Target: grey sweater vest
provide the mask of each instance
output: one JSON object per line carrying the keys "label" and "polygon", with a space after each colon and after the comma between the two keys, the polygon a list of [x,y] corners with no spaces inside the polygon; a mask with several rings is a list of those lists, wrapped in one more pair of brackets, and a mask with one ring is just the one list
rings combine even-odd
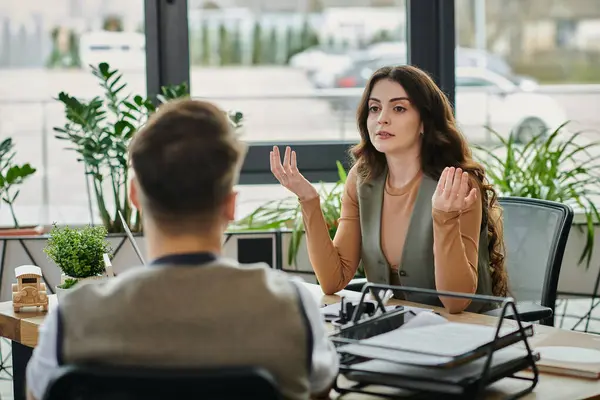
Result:
{"label": "grey sweater vest", "polygon": [[[433,236],[432,198],[438,182],[427,176],[423,175],[409,225],[398,270],[399,278],[402,286],[430,289],[436,290],[433,245],[434,241]],[[385,185],[387,174],[387,170],[379,176],[367,183],[361,184],[360,179],[357,185],[362,240],[361,261],[369,281],[375,283],[390,284],[390,266],[385,257],[381,248],[381,222]],[[479,239],[478,268],[478,284],[476,294],[492,295],[491,275],[489,269],[489,260],[487,230],[487,225],[483,224]],[[436,306],[442,306],[441,302],[437,296],[404,293],[405,300]],[[479,302],[472,302],[466,311],[481,312],[495,306]]]}
{"label": "grey sweater vest", "polygon": [[312,333],[297,289],[284,274],[258,265],[241,267],[232,261],[219,259],[214,262],[199,266],[154,266],[134,268],[111,280],[83,285],[67,295],[59,305],[61,320],[57,355],[62,363],[94,363],[133,366],[184,368],[242,366],[262,366],[274,376],[285,399],[308,399],[310,390],[309,381],[313,347]]}

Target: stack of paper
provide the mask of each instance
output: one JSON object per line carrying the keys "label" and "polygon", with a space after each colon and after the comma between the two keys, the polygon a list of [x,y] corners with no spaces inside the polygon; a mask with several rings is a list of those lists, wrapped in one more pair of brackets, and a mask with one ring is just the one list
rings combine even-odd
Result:
{"label": "stack of paper", "polygon": [[[425,387],[429,390],[434,389],[449,393],[460,393],[462,389],[457,384],[479,379],[485,366],[486,358],[481,358],[472,362],[453,368],[435,368],[419,367],[380,360],[372,360],[352,365],[353,371],[345,375],[350,379],[364,383],[390,385],[415,390],[423,389]],[[527,354],[524,349],[517,347],[509,347],[495,352],[489,368],[493,371],[502,368],[508,369],[513,365],[519,363]]]}
{"label": "stack of paper", "polygon": [[[496,327],[470,324],[448,322],[444,318],[431,313],[424,313],[412,319],[410,330],[408,324],[403,328],[398,329],[366,339],[362,340],[360,344],[351,344],[339,347],[337,351],[364,357],[373,358],[399,363],[416,365],[445,367],[454,362],[456,357],[469,355],[494,340]],[[500,330],[500,337],[516,331],[512,326]]]}
{"label": "stack of paper", "polygon": [[[499,340],[495,341],[497,327],[472,324],[450,322],[438,314],[421,310],[417,315],[407,321],[399,328],[349,344],[341,344],[336,351],[359,358],[350,357],[344,362],[343,373],[348,379],[362,384],[392,386],[404,389],[421,391],[458,394],[462,396],[470,396],[479,386],[492,347],[497,348],[493,352],[485,384],[527,368],[529,362],[527,358],[528,354],[516,327],[510,326],[500,329],[498,334]],[[532,334],[531,326],[526,334]],[[534,354],[534,361],[538,357]]]}

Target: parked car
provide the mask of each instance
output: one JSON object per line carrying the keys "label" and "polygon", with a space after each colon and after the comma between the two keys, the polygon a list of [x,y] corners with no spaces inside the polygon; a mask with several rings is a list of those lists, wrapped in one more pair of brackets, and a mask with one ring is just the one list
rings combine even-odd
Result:
{"label": "parked car", "polygon": [[508,78],[524,90],[532,91],[536,89],[538,84],[536,80],[530,77],[515,74],[509,64],[501,57],[495,54],[477,49],[461,47],[457,47],[455,55],[455,63],[457,67],[477,67],[489,70]]}
{"label": "parked car", "polygon": [[[534,135],[548,129],[554,129],[567,120],[566,112],[556,101],[549,96],[522,89],[517,83],[517,78],[510,76],[505,76],[491,70],[477,67],[456,67],[456,95],[455,102],[457,120],[462,129],[467,132],[477,130],[480,135],[486,125],[499,133],[507,136],[511,131],[515,132],[519,141],[526,141]],[[384,65],[399,65],[395,58],[391,58],[357,64],[350,70],[336,80],[335,84],[336,88],[363,88],[374,71]],[[354,96],[332,100],[332,108],[339,109],[351,110],[356,108],[360,99],[358,94]]]}
{"label": "parked car", "polygon": [[457,121],[465,130],[469,127],[477,128],[488,126],[506,137],[511,132],[515,132],[518,141],[527,142],[535,135],[546,131],[556,129],[568,119],[565,111],[551,96],[523,89],[518,84],[518,78],[502,75],[490,70],[476,67],[461,67],[456,69],[456,94],[455,103]]}
{"label": "parked car", "polygon": [[322,65],[313,65],[309,78],[315,87],[324,89],[335,87],[335,83],[338,78],[359,65],[376,61],[382,58],[392,58],[399,63],[407,63],[407,50],[406,43],[402,42],[380,42],[369,46],[365,49],[355,50],[342,54],[338,54],[335,59],[329,58],[327,62]]}
{"label": "parked car", "polygon": [[[398,65],[408,63],[408,55],[406,42],[379,42],[371,45],[363,50],[358,50],[345,54],[322,54],[324,61],[316,57],[312,57],[309,78],[316,88],[327,88],[340,87],[335,82],[348,77],[365,67],[380,66],[390,64]],[[495,54],[477,49],[462,47],[457,47],[455,55],[457,67],[478,67],[487,69],[507,77],[524,90],[535,90],[537,83],[533,78],[515,75],[510,66],[503,58]],[[312,53],[307,52],[307,56]]]}
{"label": "parked car", "polygon": [[347,51],[324,46],[314,46],[305,50],[290,57],[289,64],[292,68],[303,69],[310,81],[314,84],[315,80],[314,76],[318,73],[324,74],[327,71],[339,71],[348,68],[352,63],[352,54]]}

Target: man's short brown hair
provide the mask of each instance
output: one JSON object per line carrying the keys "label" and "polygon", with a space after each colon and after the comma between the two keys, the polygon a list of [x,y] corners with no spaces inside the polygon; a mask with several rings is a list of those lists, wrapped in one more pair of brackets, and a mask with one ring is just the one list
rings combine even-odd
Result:
{"label": "man's short brown hair", "polygon": [[225,112],[209,102],[186,99],[173,101],[161,106],[144,127],[136,134],[129,147],[130,161],[141,191],[140,198],[144,209],[162,229],[179,231],[200,230],[208,226],[197,226],[210,223],[236,183],[244,154],[244,146],[239,140]]}

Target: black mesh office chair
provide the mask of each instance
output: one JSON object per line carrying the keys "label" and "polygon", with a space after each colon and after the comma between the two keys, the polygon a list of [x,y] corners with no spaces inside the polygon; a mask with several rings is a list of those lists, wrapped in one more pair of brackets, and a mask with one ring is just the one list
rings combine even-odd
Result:
{"label": "black mesh office chair", "polygon": [[[502,197],[499,201],[504,210],[504,239],[506,247],[506,266],[509,278],[509,288],[516,301],[521,319],[528,322],[540,321],[544,325],[554,325],[554,314],[558,281],[564,253],[573,218],[573,210],[567,205],[561,203],[543,200],[517,197]],[[351,281],[347,286],[346,290],[361,291],[367,280],[362,277]],[[486,314],[499,316],[499,310],[494,310]]]}
{"label": "black mesh office chair", "polygon": [[281,399],[274,379],[267,371],[257,368],[225,368],[204,370],[144,369],[107,366],[73,366],[60,367],[45,394],[42,400],[158,400],[186,398],[192,399],[229,400],[253,397],[270,400]]}
{"label": "black mesh office chair", "polygon": [[[543,324],[553,326],[558,283],[563,257],[573,218],[573,210],[567,205],[552,201],[515,197],[506,197],[498,199],[504,210],[504,238],[506,249],[506,266],[509,278],[509,290],[517,302],[517,309],[522,319],[529,322],[538,321]],[[493,315],[498,315],[498,310],[487,313]]]}

